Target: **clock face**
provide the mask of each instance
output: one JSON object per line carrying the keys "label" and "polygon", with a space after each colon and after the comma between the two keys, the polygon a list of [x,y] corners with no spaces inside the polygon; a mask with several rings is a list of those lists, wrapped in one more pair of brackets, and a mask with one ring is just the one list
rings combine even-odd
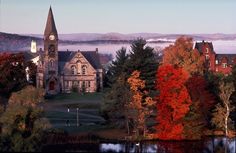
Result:
{"label": "clock face", "polygon": [[55,38],[55,37],[52,33],[49,37],[50,40],[54,40]]}

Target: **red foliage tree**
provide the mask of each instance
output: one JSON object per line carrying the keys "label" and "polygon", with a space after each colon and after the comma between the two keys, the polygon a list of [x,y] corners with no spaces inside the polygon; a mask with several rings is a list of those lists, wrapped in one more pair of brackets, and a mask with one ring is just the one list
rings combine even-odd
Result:
{"label": "red foliage tree", "polygon": [[209,92],[207,88],[207,82],[204,78],[203,76],[200,76],[196,75],[198,76],[193,76],[187,81],[186,86],[190,94],[191,98],[192,101],[195,102],[199,101],[200,103],[200,108],[199,110],[204,117],[205,118],[205,122],[210,121],[209,118],[211,109],[213,109],[215,103],[215,99],[214,95]]}
{"label": "red foliage tree", "polygon": [[160,139],[170,139],[175,140],[182,139],[183,137],[183,119],[185,116],[189,111],[189,107],[191,104],[191,100],[186,87],[185,88],[185,84],[188,78],[188,74],[184,69],[172,66],[173,65],[163,65],[158,69],[157,76],[157,88],[160,92],[158,98],[157,96],[158,101],[157,106],[157,118],[156,118],[158,122],[157,129],[157,137]]}
{"label": "red foliage tree", "polygon": [[10,96],[11,92],[17,91],[21,89],[26,85],[27,81],[26,82],[25,66],[25,62],[23,53],[17,53],[13,54],[5,53],[0,53],[0,96],[8,98]]}

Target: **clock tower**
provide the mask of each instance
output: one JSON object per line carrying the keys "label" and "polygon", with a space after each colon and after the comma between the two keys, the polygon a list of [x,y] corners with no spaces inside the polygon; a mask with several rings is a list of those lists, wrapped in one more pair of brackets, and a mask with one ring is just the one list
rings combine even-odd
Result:
{"label": "clock tower", "polygon": [[59,93],[59,86],[60,82],[58,72],[58,36],[57,31],[54,20],[53,13],[51,7],[50,7],[47,20],[45,29],[44,34],[44,58],[43,62],[44,72],[44,84],[45,84],[44,88],[46,89],[46,93],[49,94],[55,94]]}

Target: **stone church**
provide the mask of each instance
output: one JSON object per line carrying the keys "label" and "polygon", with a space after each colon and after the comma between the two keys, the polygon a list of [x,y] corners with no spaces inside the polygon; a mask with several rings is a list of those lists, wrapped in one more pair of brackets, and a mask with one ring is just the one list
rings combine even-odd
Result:
{"label": "stone church", "polygon": [[37,87],[43,87],[46,91],[47,94],[52,94],[72,92],[72,91],[79,92],[95,92],[101,90],[103,85],[103,70],[100,61],[98,52],[97,48],[95,51],[59,51],[58,48],[59,39],[51,7],[50,7],[44,33],[44,49],[39,51],[39,59],[37,69],[37,75],[36,79]]}

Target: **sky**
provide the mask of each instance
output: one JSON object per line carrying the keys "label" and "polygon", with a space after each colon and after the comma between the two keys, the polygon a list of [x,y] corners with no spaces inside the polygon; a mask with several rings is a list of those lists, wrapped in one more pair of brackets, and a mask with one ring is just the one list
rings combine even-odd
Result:
{"label": "sky", "polygon": [[58,33],[62,34],[75,33],[104,33],[115,32],[127,34],[128,33],[140,33],[145,32],[152,33],[175,34],[201,34],[206,33],[208,34],[215,33],[236,34],[236,0],[0,0],[0,31],[3,32],[23,34],[43,34],[50,5],[52,6],[55,21]]}

